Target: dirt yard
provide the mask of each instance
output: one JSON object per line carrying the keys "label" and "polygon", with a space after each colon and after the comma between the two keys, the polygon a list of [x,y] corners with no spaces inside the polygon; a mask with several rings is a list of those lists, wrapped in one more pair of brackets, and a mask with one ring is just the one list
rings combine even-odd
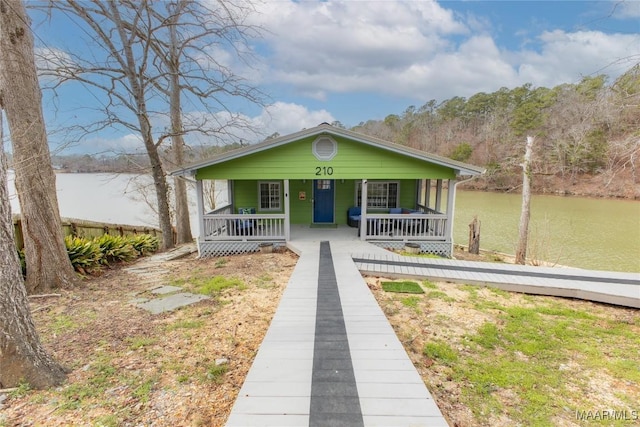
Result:
{"label": "dirt yard", "polygon": [[[35,391],[24,385],[0,399],[0,426],[223,426],[272,317],[298,257],[286,252],[223,257],[200,260],[193,255],[161,265],[168,271],[142,276],[120,268],[106,271],[102,276],[84,281],[84,286],[53,297],[32,299],[35,322],[47,349],[70,371],[67,383],[55,390]],[[631,419],[640,409],[640,311],[578,301],[520,295],[492,289],[442,283],[420,282],[426,294],[414,295],[382,292],[381,277],[365,278],[451,426],[588,425],[588,421],[578,421],[577,411],[591,411],[591,418],[610,409]],[[151,286],[171,285],[210,294],[212,298],[171,313],[153,315],[130,304],[134,298],[147,296]],[[639,420],[615,421],[616,425],[639,425]]]}
{"label": "dirt yard", "polygon": [[61,296],[34,300],[31,306],[41,338],[57,360],[70,370],[68,382],[58,389],[49,391],[29,391],[27,385],[11,393],[0,411],[0,426],[151,426],[220,426],[224,424],[277,306],[297,258],[290,252],[201,259],[192,256],[167,263],[163,267],[171,271],[145,280],[156,280],[158,285],[176,285],[190,290],[215,277],[230,279],[222,289],[214,291],[211,299],[167,314],[153,315],[132,305],[133,298],[147,295],[150,284],[140,284],[141,278],[122,269],[110,270],[100,277],[84,281],[84,287],[65,292]]}

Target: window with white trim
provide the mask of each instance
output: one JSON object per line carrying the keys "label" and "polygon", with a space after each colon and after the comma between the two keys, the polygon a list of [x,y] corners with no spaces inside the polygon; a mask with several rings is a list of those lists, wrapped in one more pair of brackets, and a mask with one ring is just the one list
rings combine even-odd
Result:
{"label": "window with white trim", "polygon": [[281,210],[281,183],[277,181],[270,182],[259,182],[259,202],[260,210]]}
{"label": "window with white trim", "polygon": [[[375,181],[376,182],[369,181],[367,185],[367,209],[385,209],[398,207],[399,183],[397,182]],[[362,183],[358,183],[357,188],[356,200],[357,206],[361,206],[362,192]]]}

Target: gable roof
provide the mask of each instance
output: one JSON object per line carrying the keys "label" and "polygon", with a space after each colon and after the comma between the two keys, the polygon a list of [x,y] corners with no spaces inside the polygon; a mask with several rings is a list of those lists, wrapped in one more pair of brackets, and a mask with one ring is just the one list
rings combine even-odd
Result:
{"label": "gable roof", "polygon": [[342,137],[367,145],[453,169],[457,175],[472,176],[479,175],[484,172],[484,168],[475,166],[404,146],[366,135],[332,126],[326,123],[322,123],[318,126],[290,134],[226,152],[207,159],[170,172],[174,176],[184,176],[191,175],[196,171],[203,168],[222,163],[291,143],[305,138],[322,135],[330,135]]}

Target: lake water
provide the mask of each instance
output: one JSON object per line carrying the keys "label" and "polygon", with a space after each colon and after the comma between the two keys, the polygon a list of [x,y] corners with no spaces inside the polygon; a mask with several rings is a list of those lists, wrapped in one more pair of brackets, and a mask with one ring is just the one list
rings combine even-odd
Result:
{"label": "lake water", "polygon": [[[528,256],[559,264],[592,269],[640,272],[640,201],[540,195],[533,195],[531,203],[531,217],[529,229]],[[476,214],[481,224],[481,248],[512,254],[516,249],[522,198],[520,194],[511,194],[457,191],[454,230],[454,242],[467,245],[469,238],[469,225]]]}
{"label": "lake water", "polygon": [[[559,264],[593,269],[640,272],[640,202],[634,201],[534,195],[532,199],[529,247],[528,255]],[[151,207],[155,201],[153,186],[148,176],[137,177],[129,174],[57,174],[58,198],[62,217],[122,224],[156,226],[157,221]],[[521,198],[520,194],[508,194],[458,191],[454,229],[454,241],[459,244],[468,244],[468,225],[476,214],[481,222],[481,248],[513,254],[517,243]],[[11,201],[13,212],[19,212],[19,207],[14,187],[10,184]],[[192,228],[195,236],[197,224],[196,217],[192,214]],[[8,177],[11,183],[13,177],[11,171]],[[195,205],[193,201],[191,212],[195,212]]]}

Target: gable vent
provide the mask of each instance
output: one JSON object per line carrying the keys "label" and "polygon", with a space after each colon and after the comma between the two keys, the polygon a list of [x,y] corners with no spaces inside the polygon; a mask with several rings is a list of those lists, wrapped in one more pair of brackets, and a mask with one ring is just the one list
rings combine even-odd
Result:
{"label": "gable vent", "polygon": [[331,138],[327,136],[319,136],[313,143],[312,148],[314,156],[319,160],[331,160],[337,153],[337,142]]}

